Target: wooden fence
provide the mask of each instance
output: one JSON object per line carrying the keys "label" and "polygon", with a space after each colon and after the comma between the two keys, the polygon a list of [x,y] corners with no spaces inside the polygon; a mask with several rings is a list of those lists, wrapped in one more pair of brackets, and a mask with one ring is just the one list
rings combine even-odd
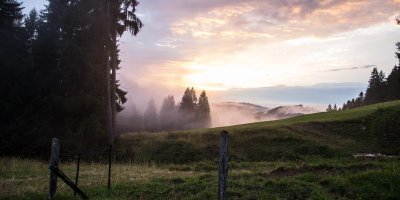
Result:
{"label": "wooden fence", "polygon": [[[56,195],[57,187],[57,178],[61,178],[74,192],[75,197],[77,193],[82,199],[89,199],[87,195],[83,191],[79,189],[78,184],[79,176],[80,164],[82,153],[78,153],[77,162],[76,174],[75,179],[75,183],[70,180],[59,168],[58,165],[60,153],[60,147],[59,140],[53,137],[52,142],[49,170],[50,168],[49,199],[54,200]],[[228,132],[223,130],[220,134],[219,162],[218,200],[227,200],[227,189],[228,167]],[[112,149],[111,145],[108,152],[108,179],[107,186],[109,190],[111,187],[111,183]],[[99,153],[104,153],[103,151]]]}

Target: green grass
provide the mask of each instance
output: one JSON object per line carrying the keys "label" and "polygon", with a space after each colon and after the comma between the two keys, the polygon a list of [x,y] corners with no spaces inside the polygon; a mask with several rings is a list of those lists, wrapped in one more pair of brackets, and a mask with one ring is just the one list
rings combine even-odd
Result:
{"label": "green grass", "polygon": [[[151,133],[131,133],[124,135],[118,140],[117,149],[120,153],[116,155],[117,164],[113,166],[111,190],[107,190],[107,165],[84,158],[81,167],[79,186],[92,199],[216,199],[217,189],[219,131],[224,130],[229,131],[229,162],[228,195],[229,199],[398,199],[400,195],[400,160],[398,156],[369,159],[352,157],[352,153],[377,152],[394,155],[398,155],[400,143],[399,135],[400,109],[400,101],[393,101],[364,107],[352,110],[306,115],[278,121],[262,122],[219,128],[173,132]],[[48,163],[40,161],[5,157],[0,159],[0,199],[47,199],[49,175]],[[69,178],[75,177],[75,163],[68,162],[66,157],[61,157],[60,167]],[[57,199],[73,199],[73,193],[60,179],[58,185]]]}
{"label": "green grass", "polygon": [[[363,107],[355,109],[335,112],[311,114],[282,120],[261,122],[227,127],[174,132],[150,133],[130,133],[121,136],[117,147],[120,152],[130,152],[125,156],[137,162],[174,163],[187,163],[203,161],[215,161],[218,155],[219,135],[220,131],[225,130],[229,131],[229,152],[231,160],[252,162],[259,161],[300,160],[314,156],[327,158],[349,156],[353,153],[379,152],[389,154],[398,154],[400,144],[399,137],[400,127],[395,122],[400,121],[400,101],[393,101]],[[390,130],[386,128],[392,126]]]}
{"label": "green grass", "polygon": [[[400,194],[400,161],[396,158],[390,158],[374,160],[367,160],[351,158],[344,159],[312,159],[303,161],[255,162],[229,162],[228,195],[230,199],[396,199]],[[107,165],[95,163],[85,163],[81,164],[80,188],[92,199],[216,199],[217,187],[217,163],[198,163],[175,165],[140,165],[118,164],[114,165],[112,176],[112,190],[107,190]],[[47,163],[31,160],[26,160],[11,158],[1,158],[1,176],[0,199],[47,199],[49,174]],[[57,199],[73,199],[72,190],[59,180],[58,184]],[[74,176],[75,163],[61,163],[60,168],[70,177]]]}

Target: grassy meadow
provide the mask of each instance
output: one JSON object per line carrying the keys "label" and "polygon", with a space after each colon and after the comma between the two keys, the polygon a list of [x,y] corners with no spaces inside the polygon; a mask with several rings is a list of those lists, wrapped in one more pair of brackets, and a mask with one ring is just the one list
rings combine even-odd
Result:
{"label": "grassy meadow", "polygon": [[[398,132],[400,117],[400,100],[343,111],[311,114],[278,121],[262,122],[219,128],[172,132],[150,133],[129,133],[121,136],[117,143],[118,154],[115,158],[116,163],[113,167],[111,190],[107,190],[107,167],[106,163],[92,162],[82,159],[79,186],[91,199],[216,199],[217,195],[219,131],[226,129],[229,133],[229,160],[228,195],[230,199],[400,199],[400,168]],[[44,161],[2,157],[0,161],[0,199],[47,199],[49,175],[48,163]],[[60,169],[70,178],[74,180],[76,164],[61,157]],[[74,199],[71,189],[59,180],[58,185],[57,199]],[[353,157],[354,153],[380,153],[393,156],[384,156],[375,158]]]}

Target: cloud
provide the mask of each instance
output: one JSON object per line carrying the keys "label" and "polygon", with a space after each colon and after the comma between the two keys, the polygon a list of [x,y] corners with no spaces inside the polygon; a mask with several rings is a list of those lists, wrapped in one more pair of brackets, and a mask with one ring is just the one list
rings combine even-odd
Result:
{"label": "cloud", "polygon": [[350,82],[346,83],[322,83],[309,86],[278,86],[255,88],[231,89],[226,91],[222,91],[212,97],[221,101],[228,101],[247,102],[270,107],[287,104],[319,104],[326,105],[330,103],[341,104],[349,99],[353,98],[359,94],[360,92],[365,90],[366,86],[364,83],[359,83]]}
{"label": "cloud", "polygon": [[[137,10],[145,26],[136,38],[124,36],[121,40],[122,58],[122,68],[119,72],[143,85],[150,85],[154,82],[172,86],[201,83],[211,88],[247,87],[243,83],[253,86],[257,85],[261,86],[277,84],[307,84],[320,82],[322,78],[313,74],[317,66],[322,66],[321,71],[340,71],[357,69],[341,69],[341,66],[356,66],[360,63],[374,63],[380,66],[388,65],[381,62],[381,58],[390,48],[388,44],[392,44],[392,35],[399,32],[388,32],[388,28],[380,28],[380,24],[394,24],[394,18],[400,8],[400,4],[392,0],[273,0],[266,1],[260,0],[201,0],[155,0],[149,1],[141,0]],[[232,81],[218,78],[210,79],[210,75],[215,75],[214,71],[228,73]],[[366,51],[358,51],[372,46],[381,48],[385,44],[386,51],[377,53],[373,48]],[[208,79],[209,84],[192,79],[201,75]],[[374,35],[381,44],[376,45],[366,34]],[[259,78],[259,74],[271,74],[272,79]],[[187,66],[199,66],[205,67],[197,72]],[[349,81],[349,77],[341,75],[337,81]],[[376,32],[372,33],[370,27],[378,27],[377,30],[387,32],[383,33]],[[246,71],[239,76],[232,76],[232,72]],[[326,75],[325,79],[333,79],[335,76]],[[386,40],[382,43],[383,37],[390,38]],[[359,77],[356,81],[364,81]]]}
{"label": "cloud", "polygon": [[326,70],[326,72],[334,72],[338,71],[351,70],[364,69],[373,68],[371,67],[376,67],[376,65],[364,65],[366,66],[352,67],[337,68]]}
{"label": "cloud", "polygon": [[234,1],[219,5],[211,4],[203,7],[204,11],[200,14],[194,13],[176,20],[172,23],[171,27],[172,32],[178,35],[186,35],[194,38],[198,37],[202,39],[226,39],[222,33],[225,31],[236,32],[240,31],[246,34],[239,34],[234,39],[239,40],[248,39],[247,35],[258,35],[267,34],[272,38],[278,38],[282,39],[302,37],[311,35],[314,36],[328,36],[333,34],[373,25],[378,23],[387,22],[390,17],[400,8],[400,5],[388,0],[384,1],[380,0],[364,1],[360,0],[340,1],[322,0],[324,1],[311,0],[281,1],[283,0],[263,1],[259,1],[251,0],[243,2]]}

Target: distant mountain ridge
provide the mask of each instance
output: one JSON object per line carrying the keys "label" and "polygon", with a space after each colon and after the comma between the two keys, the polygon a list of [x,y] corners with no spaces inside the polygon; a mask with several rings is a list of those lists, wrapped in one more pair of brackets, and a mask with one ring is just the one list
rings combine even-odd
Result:
{"label": "distant mountain ridge", "polygon": [[269,108],[254,104],[245,102],[223,102],[212,104],[212,126],[214,127],[234,125],[238,124],[249,123],[259,121],[267,121],[272,120],[283,119],[301,115],[315,113],[319,111],[312,107],[303,106],[302,104],[296,105],[289,105],[279,106],[271,109]]}
{"label": "distant mountain ridge", "polygon": [[281,106],[271,109],[266,112],[262,112],[256,113],[256,118],[260,119],[261,120],[268,120],[283,119],[306,114],[310,114],[318,112],[319,111],[314,108],[310,107],[306,107],[301,104],[297,105],[283,106]]}

